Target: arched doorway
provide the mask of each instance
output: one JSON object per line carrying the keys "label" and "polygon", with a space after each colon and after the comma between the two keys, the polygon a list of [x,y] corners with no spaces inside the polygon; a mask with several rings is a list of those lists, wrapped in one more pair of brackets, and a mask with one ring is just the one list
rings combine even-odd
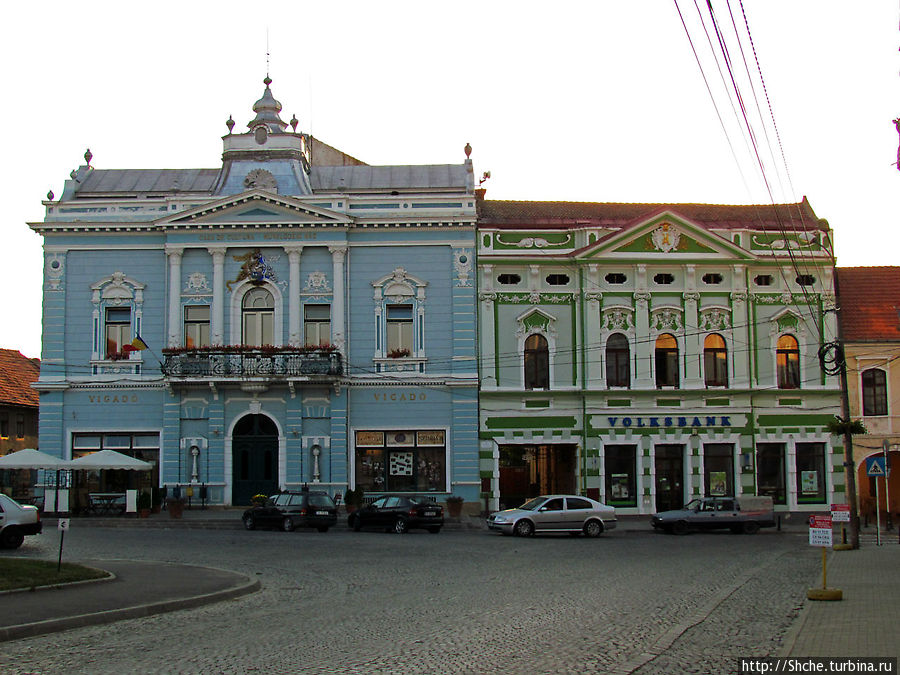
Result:
{"label": "arched doorway", "polygon": [[246,415],[235,425],[232,435],[233,466],[232,503],[236,505],[248,505],[255,494],[271,495],[278,491],[278,432],[275,423],[266,415]]}

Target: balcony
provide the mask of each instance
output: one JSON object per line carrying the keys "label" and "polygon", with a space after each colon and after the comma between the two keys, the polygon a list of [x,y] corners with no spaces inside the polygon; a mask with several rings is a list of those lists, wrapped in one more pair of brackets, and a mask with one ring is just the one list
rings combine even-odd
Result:
{"label": "balcony", "polygon": [[251,379],[266,381],[289,380],[333,380],[343,374],[341,353],[334,348],[273,347],[218,346],[193,349],[163,349],[165,361],[162,367],[164,375],[173,381],[208,380],[213,381]]}

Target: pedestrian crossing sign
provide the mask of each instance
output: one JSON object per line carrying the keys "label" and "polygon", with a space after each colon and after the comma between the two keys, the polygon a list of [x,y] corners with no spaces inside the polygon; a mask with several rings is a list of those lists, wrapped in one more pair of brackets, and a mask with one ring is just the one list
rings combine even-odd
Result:
{"label": "pedestrian crossing sign", "polygon": [[874,456],[866,459],[867,476],[872,477],[886,477],[885,460],[884,456]]}

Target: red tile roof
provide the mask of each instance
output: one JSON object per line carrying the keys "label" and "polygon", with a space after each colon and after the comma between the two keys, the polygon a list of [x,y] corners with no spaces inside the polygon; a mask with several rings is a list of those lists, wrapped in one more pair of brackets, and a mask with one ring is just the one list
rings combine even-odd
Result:
{"label": "red tile roof", "polygon": [[847,267],[837,269],[838,299],[843,340],[849,342],[869,342],[900,341],[900,267]]}
{"label": "red tile roof", "polygon": [[677,213],[692,221],[723,228],[782,229],[805,229],[817,227],[828,231],[828,222],[817,217],[805,196],[799,204],[757,205],[596,203],[590,202],[567,202],[477,200],[479,226],[504,228],[538,227],[562,229],[587,226],[622,227],[667,210]]}
{"label": "red tile roof", "polygon": [[16,350],[6,349],[0,349],[0,404],[7,405],[24,406],[37,408],[39,403],[39,395],[37,391],[31,388],[30,384],[39,378],[40,364],[39,359],[29,359]]}

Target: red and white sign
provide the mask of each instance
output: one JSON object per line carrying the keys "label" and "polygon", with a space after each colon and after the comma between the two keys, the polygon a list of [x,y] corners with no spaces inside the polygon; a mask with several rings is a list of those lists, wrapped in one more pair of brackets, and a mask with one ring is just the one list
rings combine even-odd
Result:
{"label": "red and white sign", "polygon": [[827,547],[832,547],[832,515],[810,515],[809,520],[810,527],[809,534],[809,544],[814,546]]}
{"label": "red and white sign", "polygon": [[850,522],[850,504],[831,504],[831,510],[832,520],[835,522]]}

